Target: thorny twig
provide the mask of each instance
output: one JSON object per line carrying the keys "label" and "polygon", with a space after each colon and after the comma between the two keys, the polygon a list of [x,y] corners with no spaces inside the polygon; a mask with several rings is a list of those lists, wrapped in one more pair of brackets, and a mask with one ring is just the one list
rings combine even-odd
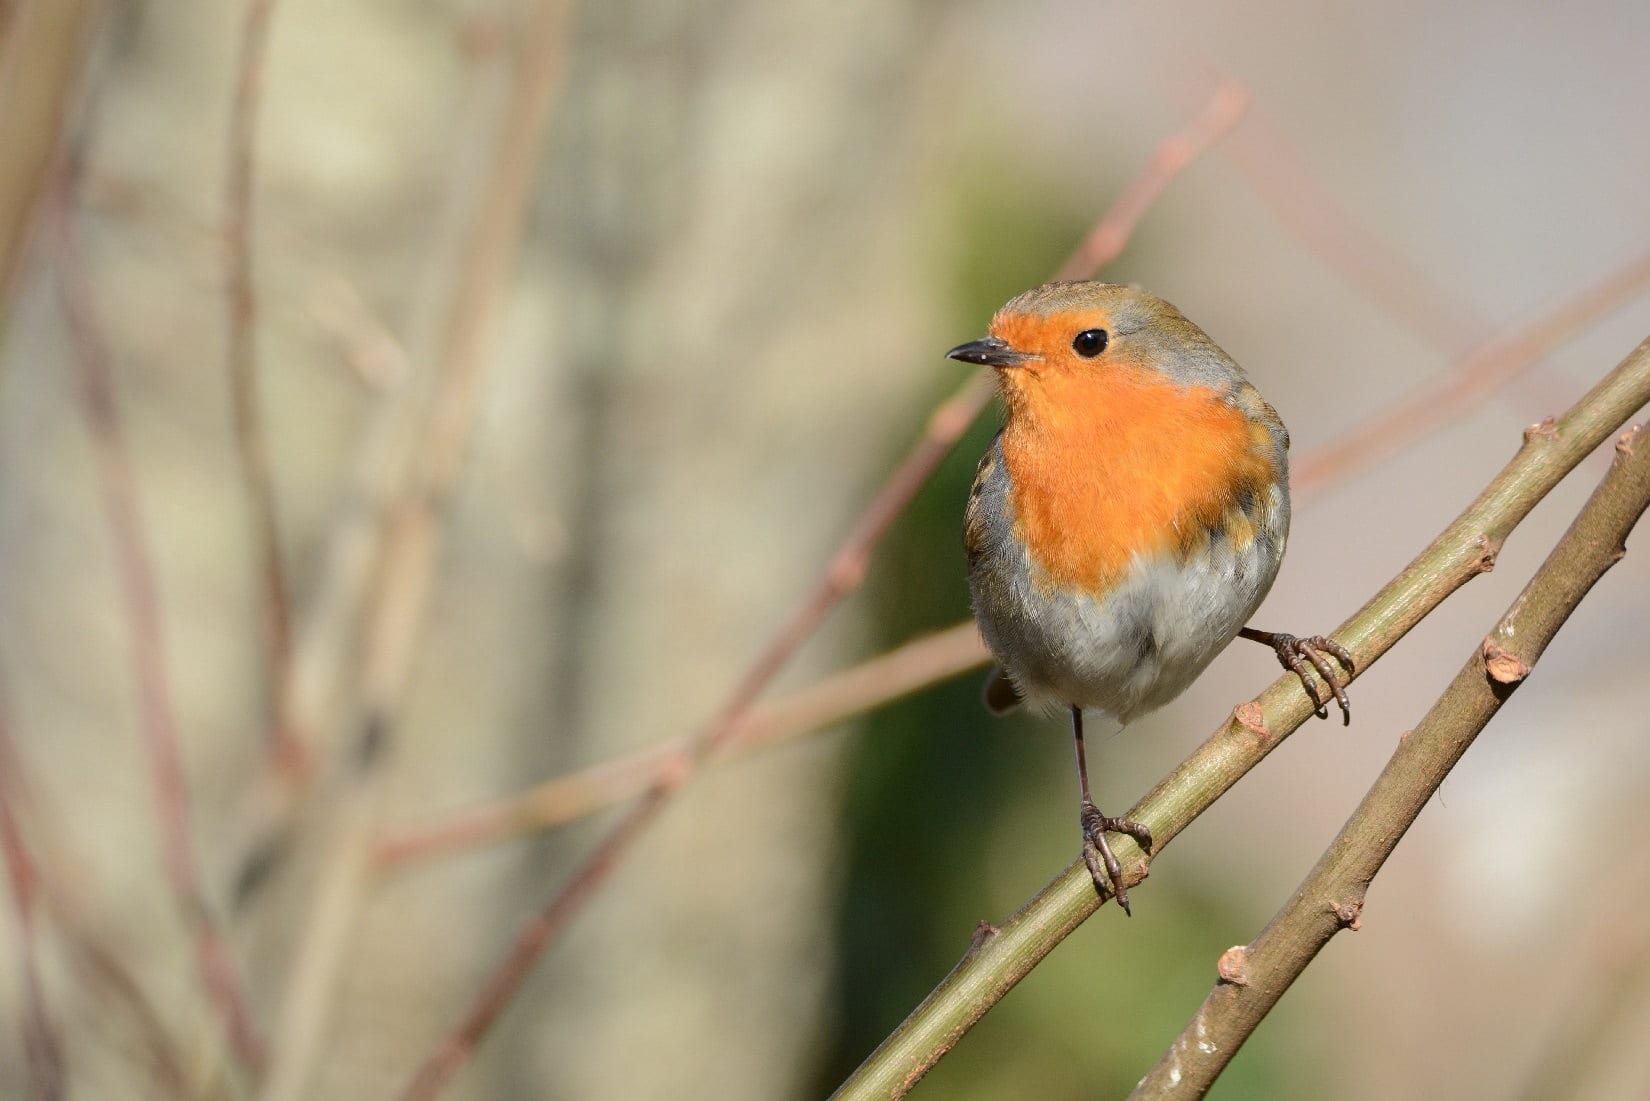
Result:
{"label": "thorny twig", "polygon": [[1554,636],[1599,578],[1624,555],[1626,536],[1650,504],[1650,434],[1637,427],[1620,438],[1613,466],[1548,558],[1414,730],[1399,740],[1398,748],[1365,797],[1300,886],[1252,943],[1227,950],[1220,979],[1195,1014],[1130,1096],[1140,1101],[1203,1096],[1265,1016],[1336,933],[1359,926],[1369,885],[1447,776],[1512,693],[1524,682]]}

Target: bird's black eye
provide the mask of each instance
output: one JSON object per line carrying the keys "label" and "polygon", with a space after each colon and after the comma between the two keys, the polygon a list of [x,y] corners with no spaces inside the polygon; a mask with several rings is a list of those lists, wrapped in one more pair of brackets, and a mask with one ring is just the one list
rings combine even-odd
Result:
{"label": "bird's black eye", "polygon": [[1103,329],[1090,329],[1080,333],[1074,338],[1072,346],[1078,355],[1087,358],[1094,358],[1103,352],[1108,345],[1109,339],[1107,331]]}

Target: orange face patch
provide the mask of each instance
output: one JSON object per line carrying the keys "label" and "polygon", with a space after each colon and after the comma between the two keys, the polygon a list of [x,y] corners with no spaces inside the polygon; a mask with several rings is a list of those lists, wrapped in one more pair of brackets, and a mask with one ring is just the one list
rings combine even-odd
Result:
{"label": "orange face patch", "polygon": [[1052,353],[1044,361],[1005,372],[1004,391],[1011,411],[1001,444],[1012,486],[1017,533],[1050,583],[1100,592],[1114,584],[1134,558],[1169,552],[1184,558],[1202,545],[1210,528],[1221,525],[1240,546],[1254,539],[1254,525],[1236,507],[1244,488],[1262,500],[1274,477],[1271,437],[1209,387],[1183,387],[1119,355],[1094,364]]}
{"label": "orange face patch", "polygon": [[1069,355],[1076,359],[1069,342],[1079,332],[1089,329],[1113,329],[1113,322],[1107,311],[1097,308],[1078,311],[1067,311],[1047,317],[1022,313],[1000,313],[993,318],[989,331],[1017,350],[1044,356],[1060,357]]}

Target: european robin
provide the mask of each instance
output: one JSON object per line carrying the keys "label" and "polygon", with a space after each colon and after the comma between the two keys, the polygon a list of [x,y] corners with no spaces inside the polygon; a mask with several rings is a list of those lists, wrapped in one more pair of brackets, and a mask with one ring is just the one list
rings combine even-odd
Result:
{"label": "european robin", "polygon": [[1328,710],[1305,666],[1311,662],[1350,721],[1349,702],[1326,653],[1352,669],[1351,655],[1334,640],[1254,630],[1246,624],[1272,586],[1284,553],[1290,518],[1286,427],[1235,361],[1169,303],[1133,287],[1093,282],[1055,282],[1026,291],[994,314],[987,337],[952,348],[947,357],[995,369],[1005,410],[1005,424],[979,465],[966,512],[965,537],[971,595],[981,633],[998,663],[986,685],[986,706],[1000,714],[1023,701],[1040,711],[1069,710],[1075,745],[1084,858],[1099,891],[1109,885],[1126,914],[1130,910],[1120,867],[1105,835],[1127,833],[1149,854],[1152,834],[1139,822],[1101,815],[1091,798],[1084,753],[1083,711],[1098,711],[1122,726],[1177,697],[1235,637],[1266,643],[1301,678],[1321,718]]}

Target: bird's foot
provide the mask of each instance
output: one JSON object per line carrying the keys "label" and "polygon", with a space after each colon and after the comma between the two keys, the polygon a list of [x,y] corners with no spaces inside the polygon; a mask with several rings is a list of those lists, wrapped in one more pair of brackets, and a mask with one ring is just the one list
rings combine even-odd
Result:
{"label": "bird's foot", "polygon": [[1271,646],[1284,667],[1297,674],[1312,702],[1318,718],[1328,718],[1327,702],[1323,699],[1306,668],[1308,661],[1330,689],[1343,714],[1343,725],[1350,724],[1350,703],[1340,676],[1336,672],[1325,655],[1332,655],[1350,672],[1355,671],[1354,660],[1346,648],[1334,640],[1323,636],[1298,637],[1285,633],[1255,631],[1245,627],[1241,635]]}
{"label": "bird's foot", "polygon": [[1132,916],[1120,864],[1105,837],[1106,832],[1124,833],[1133,838],[1144,852],[1150,853],[1152,845],[1152,836],[1149,829],[1142,824],[1128,819],[1103,816],[1091,801],[1084,800],[1080,809],[1080,820],[1084,837],[1083,856],[1098,891],[1103,894],[1109,889],[1126,915]]}

